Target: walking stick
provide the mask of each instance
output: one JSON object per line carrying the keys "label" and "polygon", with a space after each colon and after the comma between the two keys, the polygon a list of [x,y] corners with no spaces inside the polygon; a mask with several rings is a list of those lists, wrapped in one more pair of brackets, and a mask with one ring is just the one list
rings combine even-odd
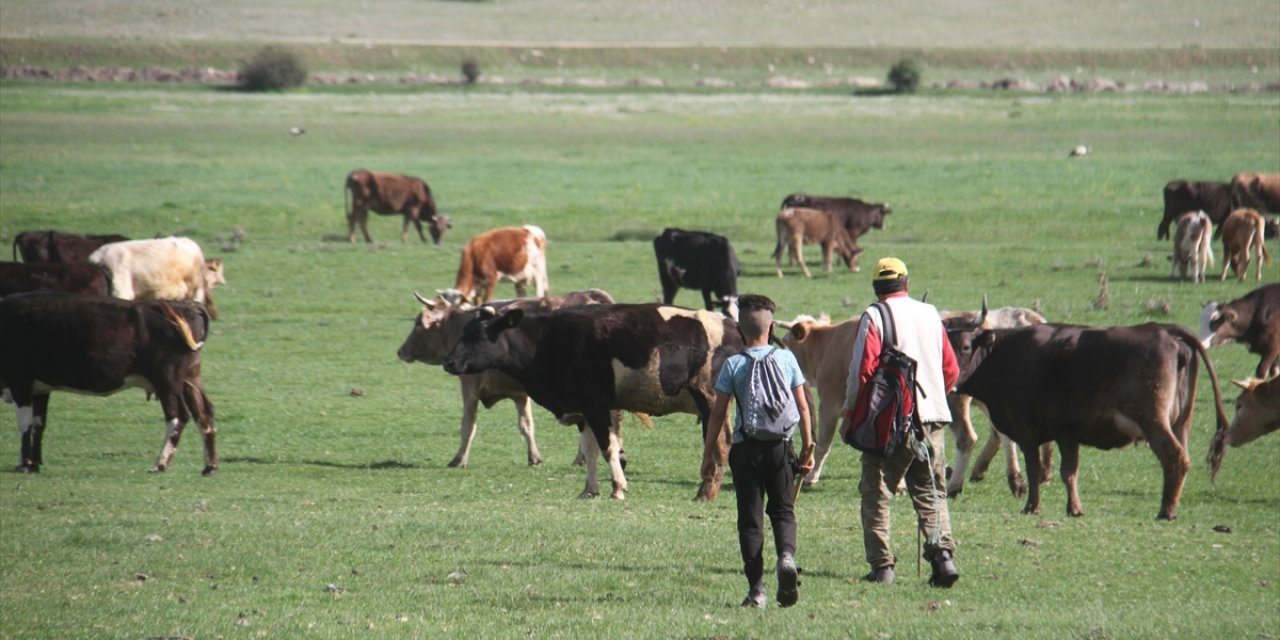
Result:
{"label": "walking stick", "polygon": [[917,577],[918,579],[922,577],[921,561],[922,553],[922,549],[921,530],[923,526],[923,520],[918,518],[917,535],[917,554],[916,558],[917,564]]}

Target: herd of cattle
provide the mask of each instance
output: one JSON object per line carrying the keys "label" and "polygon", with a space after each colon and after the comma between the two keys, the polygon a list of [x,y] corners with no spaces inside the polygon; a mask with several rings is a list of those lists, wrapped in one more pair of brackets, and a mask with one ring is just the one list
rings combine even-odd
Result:
{"label": "herd of cattle", "polygon": [[[400,360],[438,365],[459,378],[463,403],[460,447],[449,466],[467,467],[479,406],[512,399],[531,466],[543,461],[535,440],[531,400],[580,430],[579,453],[588,470],[583,496],[599,495],[598,458],[610,466],[614,499],[627,492],[620,426],[623,411],[641,417],[681,413],[696,415],[706,434],[714,383],[722,363],[744,347],[736,326],[739,262],[728,239],[710,232],[667,229],[653,240],[663,303],[618,304],[603,290],[550,295],[546,264],[546,234],[534,225],[489,230],[466,242],[454,285],[431,298],[415,294],[423,307],[398,353]],[[1158,518],[1174,519],[1190,460],[1187,449],[1199,364],[1203,361],[1214,391],[1216,426],[1208,458],[1216,475],[1227,445],[1238,446],[1280,428],[1280,284],[1265,284],[1237,300],[1205,305],[1198,335],[1174,323],[1102,328],[1047,323],[1036,311],[1009,307],[942,314],[961,367],[961,382],[951,400],[958,457],[946,493],[959,495],[978,440],[970,420],[970,405],[984,409],[995,428],[969,476],[979,480],[998,450],[1004,449],[1010,490],[1027,498],[1024,512],[1038,513],[1040,485],[1052,474],[1052,444],[1057,444],[1070,515],[1082,514],[1076,483],[1079,445],[1108,449],[1146,441],[1162,465],[1165,486]],[[155,471],[167,469],[185,424],[194,417],[204,435],[206,475],[217,471],[213,404],[202,390],[200,351],[216,313],[210,292],[225,280],[220,260],[206,260],[198,244],[184,237],[143,240],[34,230],[14,238],[14,262],[0,263],[0,386],[15,405],[22,442],[18,471],[38,472],[50,391],[61,390],[104,395],[135,386],[159,397],[168,429]],[[1238,174],[1231,183],[1171,182],[1165,187],[1165,214],[1157,235],[1176,223],[1173,269],[1200,281],[1213,253],[1208,247],[1214,223],[1222,236],[1227,261],[1242,281],[1253,251],[1260,281],[1268,222],[1255,210],[1280,211],[1280,174]],[[891,207],[856,199],[793,194],[784,199],[775,220],[777,242],[773,256],[779,278],[783,250],[809,276],[800,251],[804,243],[821,244],[827,271],[836,253],[850,270],[858,271],[859,237],[882,227]],[[857,317],[834,324],[804,316],[779,324],[787,332],[778,341],[793,352],[820,402],[813,404],[818,455],[805,484],[818,483],[839,418]],[[367,212],[403,215],[402,243],[413,223],[424,243],[423,222],[437,244],[451,226],[421,179],[360,169],[347,177],[349,240],[358,225],[368,242]],[[1218,375],[1205,349],[1237,341],[1262,357],[1251,379],[1242,382],[1233,422],[1223,411]],[[704,441],[698,500],[716,499],[726,466],[729,430],[716,430],[722,437]],[[680,288],[701,290],[705,310],[671,306]],[[514,281],[519,300],[491,301],[499,280]],[[1027,462],[1025,479],[1018,465],[1019,450]]]}

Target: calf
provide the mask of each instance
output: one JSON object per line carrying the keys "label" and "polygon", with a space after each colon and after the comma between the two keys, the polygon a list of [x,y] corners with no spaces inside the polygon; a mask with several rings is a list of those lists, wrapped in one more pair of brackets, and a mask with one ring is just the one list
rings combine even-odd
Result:
{"label": "calf", "polygon": [[1169,238],[1169,226],[1186,212],[1201,210],[1205,212],[1213,223],[1220,225],[1231,211],[1233,199],[1231,185],[1223,182],[1174,180],[1168,182],[1163,189],[1164,210],[1162,219],[1158,226],[1157,239],[1162,240]]}
{"label": "calf", "polygon": [[803,208],[787,208],[780,211],[775,220],[778,247],[774,254],[777,277],[782,278],[781,247],[787,246],[789,263],[798,262],[805,277],[812,277],[802,258],[802,245],[806,242],[819,244],[823,251],[825,272],[832,272],[833,253],[838,252],[848,268],[855,272],[860,270],[857,259],[862,250],[856,246],[856,240],[834,218],[832,214],[823,210]]}
{"label": "calf", "polygon": [[77,263],[34,263],[0,262],[0,297],[18,293],[43,290],[106,296],[111,294],[110,273],[99,265],[85,262]]}
{"label": "calf", "polygon": [[422,241],[426,242],[421,222],[427,219],[434,244],[440,244],[444,231],[452,226],[448,217],[438,213],[431,190],[425,181],[415,177],[398,174],[374,172],[366,169],[357,169],[349,174],[345,182],[346,212],[349,230],[349,242],[355,243],[355,226],[359,226],[367,243],[373,242],[367,230],[368,211],[385,215],[401,214],[403,218],[402,243],[407,242],[410,223],[414,225]]}
{"label": "calf", "polygon": [[1269,284],[1255,289],[1238,299],[1225,303],[1207,302],[1201,313],[1199,338],[1207,349],[1234,342],[1244,343],[1249,352],[1262,356],[1254,374],[1258,379],[1280,376],[1280,284]]}
{"label": "calf", "polygon": [[191,239],[182,237],[170,237],[151,240],[137,240],[106,244],[91,254],[88,260],[108,269],[111,274],[112,295],[127,300],[193,300],[207,305],[211,316],[216,319],[218,315],[211,296],[212,285],[225,280],[221,261],[206,261],[199,245]]}
{"label": "calf", "polygon": [[1211,245],[1212,223],[1204,211],[1186,213],[1178,219],[1173,242],[1173,253],[1171,259],[1170,279],[1174,277],[1175,272],[1179,274],[1180,281],[1186,281],[1190,269],[1193,282],[1204,282],[1206,270],[1213,263],[1213,255]]}
{"label": "calf", "polygon": [[[961,368],[958,391],[986,404],[994,427],[1015,441],[1027,457],[1028,495],[1024,513],[1039,513],[1041,467],[1035,448],[1046,442],[1056,442],[1061,454],[1061,474],[1068,492],[1067,515],[1083,515],[1077,489],[1079,445],[1110,449],[1145,440],[1162,465],[1164,478],[1161,507],[1156,518],[1173,520],[1190,463],[1186,447],[1194,409],[1198,356],[1208,369],[1215,399],[1218,432],[1227,430],[1216,373],[1203,347],[1189,331],[1179,325],[1151,323],[1128,327],[1097,328],[1049,323],[1016,329],[954,331],[948,333]],[[1216,474],[1224,452],[1220,442],[1210,450],[1211,474]]]}
{"label": "calf", "polygon": [[[509,399],[516,405],[518,430],[526,442],[528,463],[535,466],[543,461],[534,436],[534,423],[528,393],[515,379],[496,369],[481,373],[459,375],[463,407],[460,429],[461,443],[459,450],[447,466],[454,467],[467,467],[475,432],[478,403],[490,408],[500,400]],[[420,362],[431,365],[441,365],[459,339],[465,326],[480,315],[480,310],[471,306],[456,307],[439,298],[431,300],[414,293],[423,308],[411,331],[398,351],[399,358],[405,362]],[[593,304],[612,304],[614,300],[604,291],[594,289],[557,296],[501,301],[488,305],[496,310],[519,308],[527,312],[548,311],[563,307]]]}
{"label": "calf", "polygon": [[[467,324],[460,339],[443,365],[452,374],[475,374],[497,369],[516,379],[533,400],[565,422],[584,422],[595,437],[587,440],[609,462],[613,483],[612,498],[623,499],[628,487],[621,463],[619,447],[610,429],[612,411],[623,410],[658,415],[680,412],[698,415],[705,436],[717,374],[726,359],[744,348],[735,320],[716,313],[655,304],[618,304],[569,308],[547,313],[527,313],[518,308],[500,312],[484,310]],[[724,428],[718,443],[703,450],[702,481],[695,498],[710,501],[718,495],[730,430]],[[595,451],[589,452],[584,497],[599,494]]]}
{"label": "calf", "polygon": [[453,304],[468,302],[479,305],[492,298],[498,280],[507,280],[514,283],[518,297],[526,296],[526,283],[533,282],[535,297],[542,297],[548,293],[548,280],[546,268],[546,235],[538,226],[525,225],[521,227],[507,227],[490,230],[474,237],[464,246],[454,288],[440,291],[441,297]]}
{"label": "calf", "polygon": [[1236,209],[1221,224],[1221,232],[1224,255],[1220,281],[1225,281],[1228,268],[1233,270],[1239,281],[1244,282],[1252,252],[1256,255],[1256,266],[1255,281],[1261,281],[1264,262],[1269,265],[1271,260],[1265,242],[1265,219],[1254,209]]}
{"label": "calf", "polygon": [[16,235],[13,241],[14,260],[20,255],[24,262],[48,262],[69,263],[84,262],[96,250],[106,243],[126,241],[127,237],[117,234],[95,235],[84,235],[59,232],[54,230],[24,231]]}
{"label": "calf", "polygon": [[780,209],[793,208],[807,208],[823,210],[831,213],[840,225],[844,227],[855,242],[872,229],[883,229],[884,217],[892,213],[892,209],[887,203],[870,203],[857,198],[847,197],[834,197],[794,193],[787,196],[782,202]]}
{"label": "calf", "polygon": [[1250,379],[1242,381],[1231,381],[1243,390],[1235,403],[1235,416],[1225,434],[1225,441],[1233,447],[1239,447],[1264,435],[1280,430],[1280,377],[1265,381]]}
{"label": "calf", "polygon": [[666,228],[653,242],[663,296],[663,304],[672,304],[680,287],[701,290],[705,308],[711,310],[716,307],[730,317],[737,318],[737,278],[741,271],[740,263],[728,239],[722,236],[708,232]]}
{"label": "calf", "polygon": [[201,349],[209,331],[209,315],[203,306],[185,302],[154,301],[132,302],[110,298],[51,292],[36,292],[8,296],[0,301],[0,385],[15,402],[22,443],[18,472],[38,472],[42,463],[42,436],[45,428],[50,391],[59,390],[96,395],[109,395],[134,386],[160,399],[166,425],[165,441],[152,471],[161,472],[169,467],[186,423],[193,417],[200,426],[204,441],[205,459],[203,475],[212,475],[218,470],[213,406],[204,392],[201,377]]}

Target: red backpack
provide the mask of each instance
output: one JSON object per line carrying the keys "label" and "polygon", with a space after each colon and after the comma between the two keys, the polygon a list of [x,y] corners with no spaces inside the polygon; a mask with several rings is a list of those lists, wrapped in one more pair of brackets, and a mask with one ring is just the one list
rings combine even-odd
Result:
{"label": "red backpack", "polygon": [[842,441],[861,451],[878,456],[889,456],[906,441],[908,433],[913,429],[918,429],[920,422],[916,411],[914,391],[919,388],[915,377],[917,364],[914,359],[898,350],[892,313],[886,303],[879,302],[872,306],[880,313],[884,330],[879,362],[869,381],[860,387],[848,429],[841,432]]}

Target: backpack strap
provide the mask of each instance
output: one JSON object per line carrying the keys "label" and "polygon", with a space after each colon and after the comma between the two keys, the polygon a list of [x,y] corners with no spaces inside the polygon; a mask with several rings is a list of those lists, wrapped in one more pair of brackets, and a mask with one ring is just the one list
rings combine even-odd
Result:
{"label": "backpack strap", "polygon": [[896,347],[897,345],[895,324],[892,312],[886,302],[880,301],[873,305],[877,310],[882,318],[883,332],[883,338],[882,343]]}

